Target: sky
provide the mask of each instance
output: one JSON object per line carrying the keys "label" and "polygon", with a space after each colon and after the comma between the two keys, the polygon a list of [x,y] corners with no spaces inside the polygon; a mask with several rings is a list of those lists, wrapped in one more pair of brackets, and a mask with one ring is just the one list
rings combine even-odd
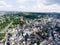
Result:
{"label": "sky", "polygon": [[60,12],[60,0],[0,0],[0,11],[16,11],[29,12]]}

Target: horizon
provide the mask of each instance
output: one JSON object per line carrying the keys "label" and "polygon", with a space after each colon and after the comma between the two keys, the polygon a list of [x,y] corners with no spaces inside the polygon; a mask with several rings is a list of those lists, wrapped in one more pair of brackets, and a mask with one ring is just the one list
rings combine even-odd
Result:
{"label": "horizon", "polygon": [[24,11],[0,11],[1,12],[20,12],[24,13],[22,12],[27,13],[60,13],[60,12],[32,12],[26,11],[28,12]]}

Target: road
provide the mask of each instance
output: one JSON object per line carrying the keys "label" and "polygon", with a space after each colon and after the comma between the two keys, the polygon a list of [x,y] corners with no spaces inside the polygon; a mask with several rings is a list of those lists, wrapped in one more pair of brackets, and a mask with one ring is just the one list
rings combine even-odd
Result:
{"label": "road", "polygon": [[44,45],[48,44],[52,41],[54,44],[55,45],[60,45],[60,43],[57,42],[59,42],[56,38],[52,40],[48,39],[50,40],[44,40],[44,41],[40,43],[40,45]]}
{"label": "road", "polygon": [[9,30],[6,34],[5,40],[6,39],[5,45],[10,45],[10,41],[9,38],[10,40]]}
{"label": "road", "polygon": [[39,44],[42,45],[46,45],[50,43],[52,41],[50,40],[44,40],[44,41]]}
{"label": "road", "polygon": [[[8,25],[8,26],[5,27],[0,33],[3,33],[8,30],[8,29],[13,22],[12,20]],[[0,45],[2,45],[2,43],[0,43]],[[7,33],[6,32],[6,34],[7,34]],[[6,37],[5,36],[5,38],[6,38]]]}
{"label": "road", "polygon": [[0,33],[4,33],[6,30],[7,32],[7,30],[13,22],[12,20],[8,25],[9,26],[7,26],[1,31],[0,32]]}

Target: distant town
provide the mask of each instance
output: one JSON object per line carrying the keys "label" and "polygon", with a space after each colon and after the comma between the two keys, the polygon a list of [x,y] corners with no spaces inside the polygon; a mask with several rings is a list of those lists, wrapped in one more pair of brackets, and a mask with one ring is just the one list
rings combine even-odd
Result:
{"label": "distant town", "polygon": [[16,12],[12,11],[14,12],[8,11],[10,12],[3,11],[5,12],[1,11],[3,12],[0,12],[0,45],[60,45],[60,13],[54,13],[56,12],[48,13],[50,12],[45,13],[39,12],[41,13],[33,12]]}

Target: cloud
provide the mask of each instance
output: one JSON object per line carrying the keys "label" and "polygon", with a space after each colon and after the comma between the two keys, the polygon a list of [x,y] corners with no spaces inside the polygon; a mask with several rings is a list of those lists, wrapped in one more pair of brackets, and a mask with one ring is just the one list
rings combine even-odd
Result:
{"label": "cloud", "polygon": [[4,1],[0,1],[0,10],[12,10],[13,6],[8,4]]}
{"label": "cloud", "polygon": [[[59,0],[56,1],[56,0],[13,0],[13,1],[11,0],[10,1],[14,2],[13,4],[11,2],[8,1],[5,1],[5,0],[3,1],[4,0],[0,1],[0,10],[11,10],[11,11],[16,11],[17,10],[17,11],[25,11],[25,12],[60,12],[60,4],[59,4]],[[15,2],[14,1],[15,1]]]}
{"label": "cloud", "polygon": [[[21,4],[25,4],[28,5],[26,4],[30,5],[28,4],[32,5],[37,3],[42,3],[46,5],[49,5],[56,4],[60,5],[60,0],[17,0],[17,2],[19,2]],[[34,4],[32,4],[32,3],[33,3]]]}
{"label": "cloud", "polygon": [[29,5],[34,5],[38,3],[44,3],[46,1],[44,0],[17,0],[18,3],[22,5],[25,5],[23,4],[27,5],[31,4]]}
{"label": "cloud", "polygon": [[45,4],[49,5],[54,4],[56,4],[60,5],[60,0],[45,0]]}
{"label": "cloud", "polygon": [[0,6],[5,5],[7,4],[3,1],[0,1]]}
{"label": "cloud", "polygon": [[[60,12],[60,5],[56,4],[52,4],[48,5],[46,5],[50,3],[49,2],[48,0],[25,0],[23,1],[21,1],[20,5],[21,4],[21,5],[18,6],[19,10],[22,11],[26,11],[29,12],[27,11],[34,12]],[[20,0],[18,1],[20,2]],[[22,2],[23,2],[24,2],[23,4]]]}

